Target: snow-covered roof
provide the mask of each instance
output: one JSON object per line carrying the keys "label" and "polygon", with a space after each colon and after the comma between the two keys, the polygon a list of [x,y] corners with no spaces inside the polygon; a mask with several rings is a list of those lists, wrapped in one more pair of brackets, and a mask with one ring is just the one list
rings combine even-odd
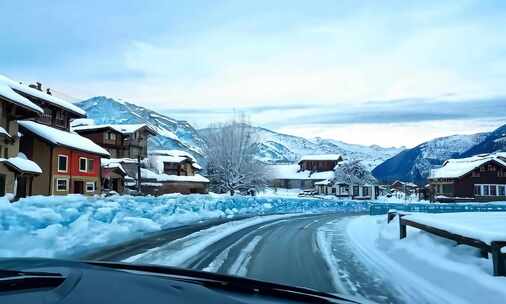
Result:
{"label": "snow-covered roof", "polygon": [[41,124],[31,121],[18,121],[19,125],[39,137],[40,137],[54,145],[60,145],[65,146],[70,148],[95,154],[108,157],[110,156],[109,152],[103,148],[99,146],[89,139],[81,136],[77,134],[57,129]]}
{"label": "snow-covered roof", "polygon": [[7,137],[11,137],[9,133],[2,127],[0,127],[0,135],[7,136]]}
{"label": "snow-covered roof", "polygon": [[123,159],[112,159],[102,158],[101,160],[101,164],[102,168],[111,169],[118,169],[126,175],[127,175],[127,171],[125,170],[121,164],[122,160]]}
{"label": "snow-covered roof", "polygon": [[25,173],[40,174],[42,173],[42,169],[34,162],[28,159],[25,154],[19,152],[17,156],[15,157],[11,157],[5,160],[5,158],[3,161],[6,165],[11,167],[20,172]]}
{"label": "snow-covered roof", "polygon": [[150,132],[154,134],[154,131],[145,124],[103,124],[101,125],[81,125],[73,127],[72,126],[72,130],[77,132],[82,131],[94,130],[108,128],[112,129],[120,133],[128,135],[133,133],[142,128],[146,127]]}
{"label": "snow-covered roof", "polygon": [[302,156],[299,162],[299,163],[303,161],[338,161],[342,160],[342,156],[339,154],[325,154],[321,155],[306,155]]}
{"label": "snow-covered roof", "polygon": [[196,162],[196,158],[191,154],[185,151],[179,150],[174,150],[176,149],[170,150],[163,150],[159,149],[157,150],[152,150],[148,151],[148,154],[151,155],[160,155],[173,156],[188,157],[192,159],[192,160]]}
{"label": "snow-covered roof", "polygon": [[170,175],[162,173],[157,173],[148,169],[144,168],[141,168],[141,176],[144,180],[144,178],[149,179],[154,179],[159,182],[192,182],[209,183],[208,179],[198,174],[191,176],[186,176]]}
{"label": "snow-covered roof", "polygon": [[[77,115],[82,117],[86,117],[86,113],[84,110],[69,102],[52,95],[46,93],[30,87],[27,85],[20,83],[14,81],[5,76],[0,75],[0,88],[2,83],[12,89],[37,98],[41,99],[53,105],[66,110],[72,112]],[[21,102],[21,103],[33,108],[37,112],[43,113],[43,110],[37,106],[27,99],[13,91],[13,93],[24,99],[24,100],[17,97],[15,100]],[[25,102],[28,101],[38,108],[35,108]]]}
{"label": "snow-covered roof", "polygon": [[506,167],[506,158],[504,153],[497,153],[493,154],[484,154],[476,155],[471,157],[459,159],[450,159],[444,162],[442,167],[435,169],[431,170],[429,178],[433,179],[438,178],[457,178],[467,174],[473,170],[490,161],[495,161],[502,165]]}
{"label": "snow-covered roof", "polygon": [[290,165],[273,165],[269,166],[270,175],[274,179],[284,179],[307,180],[322,180],[332,178],[334,175],[334,171],[315,172],[311,175],[311,171],[305,170],[307,171],[299,171],[300,167],[296,164],[292,164]]}
{"label": "snow-covered roof", "polygon": [[0,96],[9,101],[19,106],[30,110],[37,113],[42,114],[44,110],[26,98],[22,96],[15,92],[12,88],[17,86],[15,82],[8,78],[0,74]]}

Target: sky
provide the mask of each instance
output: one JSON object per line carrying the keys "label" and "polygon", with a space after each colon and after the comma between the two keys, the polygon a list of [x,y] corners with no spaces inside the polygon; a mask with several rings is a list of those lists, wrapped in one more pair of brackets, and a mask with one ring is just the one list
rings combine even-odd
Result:
{"label": "sky", "polygon": [[21,81],[40,81],[73,101],[100,95],[123,99],[176,118],[189,121],[197,127],[205,127],[211,122],[229,120],[239,113],[245,113],[253,124],[300,136],[333,138],[351,143],[410,147],[435,137],[489,131],[506,123],[506,2],[502,1],[283,1],[150,1],[19,1],[0,1],[0,11],[4,12],[0,21],[0,73]]}

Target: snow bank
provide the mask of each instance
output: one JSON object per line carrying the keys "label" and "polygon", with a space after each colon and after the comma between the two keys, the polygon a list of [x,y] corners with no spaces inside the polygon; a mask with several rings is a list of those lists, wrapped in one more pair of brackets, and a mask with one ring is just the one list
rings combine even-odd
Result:
{"label": "snow bank", "polygon": [[[353,218],[347,226],[347,237],[350,245],[360,259],[370,271],[392,286],[403,296],[406,303],[483,303],[502,303],[506,297],[506,277],[492,277],[492,261],[481,258],[477,249],[463,245],[457,246],[455,242],[434,236],[414,228],[408,227],[407,238],[399,241],[399,228],[398,221],[386,222],[386,216],[361,216]],[[432,214],[427,216],[436,216]]]}
{"label": "snow bank", "polygon": [[427,214],[421,214],[421,213],[406,215],[405,219],[411,220],[416,222],[434,227],[457,234],[471,238],[477,239],[489,244],[493,241],[506,241],[506,212],[489,212],[485,213],[471,212],[463,212],[461,213]]}
{"label": "snow bank", "polygon": [[36,196],[24,199],[12,204],[5,200],[0,200],[0,256],[9,257],[16,256],[67,257],[77,256],[103,246],[110,245],[138,237],[143,234],[207,219],[240,215],[255,215],[308,212],[367,212],[369,203],[361,202],[331,201],[324,200],[268,197],[237,197],[202,195],[166,195],[157,197],[145,196],[136,196],[86,197],[78,195],[70,195],[65,197],[48,197]]}

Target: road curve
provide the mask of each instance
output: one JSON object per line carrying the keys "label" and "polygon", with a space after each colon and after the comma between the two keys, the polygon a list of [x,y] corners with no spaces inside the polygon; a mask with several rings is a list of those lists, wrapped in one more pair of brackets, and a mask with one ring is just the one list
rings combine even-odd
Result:
{"label": "road curve", "polygon": [[[329,292],[335,292],[365,297],[377,302],[386,303],[401,303],[388,285],[365,268],[353,251],[348,247],[344,230],[346,221],[353,215],[341,213],[304,215],[272,220],[248,226],[226,235],[211,243],[202,250],[197,250],[187,258],[175,264],[166,263],[170,265],[248,277],[256,279],[309,288]],[[123,246],[120,251],[114,250],[117,258],[124,258],[129,255],[134,256],[144,250],[139,258],[130,259],[135,263],[163,263],[165,256],[168,261],[183,253],[187,255],[192,248],[202,244],[200,237],[206,233],[219,233],[221,225],[206,228],[209,224],[199,230],[187,227],[175,235],[165,237],[168,243],[148,251],[141,249],[142,245],[137,245],[132,252],[128,246]]]}

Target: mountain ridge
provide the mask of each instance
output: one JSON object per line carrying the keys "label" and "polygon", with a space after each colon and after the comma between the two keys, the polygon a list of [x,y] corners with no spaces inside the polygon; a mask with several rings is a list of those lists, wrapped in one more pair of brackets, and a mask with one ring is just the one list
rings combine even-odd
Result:
{"label": "mountain ridge", "polygon": [[[205,142],[202,134],[206,129],[197,130],[187,121],[174,119],[166,115],[132,103],[103,96],[98,96],[75,103],[87,112],[88,118],[92,119],[98,124],[115,123],[119,124],[138,123],[145,123],[154,129],[158,135],[150,137],[148,144],[150,149],[180,149],[191,153],[202,162],[205,148]],[[366,167],[370,170],[380,163],[400,152],[404,148],[384,148],[377,145],[366,146],[346,143],[336,140],[319,138],[311,139],[276,132],[263,127],[252,126],[260,137],[257,146],[257,158],[266,163],[271,164],[296,162],[302,155],[311,154],[340,153],[346,158],[354,159],[363,159]]]}

